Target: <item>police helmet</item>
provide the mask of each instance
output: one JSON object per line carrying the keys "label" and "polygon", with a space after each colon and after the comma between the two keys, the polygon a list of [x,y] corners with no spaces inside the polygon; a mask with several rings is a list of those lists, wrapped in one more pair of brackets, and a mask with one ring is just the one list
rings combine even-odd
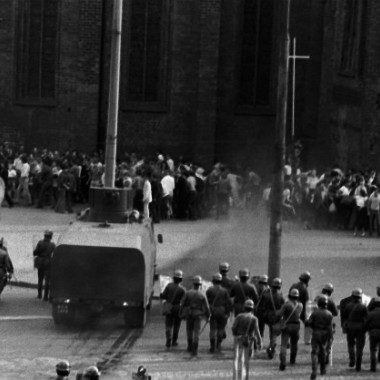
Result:
{"label": "police helmet", "polygon": [[289,297],[292,298],[297,299],[299,297],[299,293],[298,289],[293,288],[293,290],[292,288],[289,292]]}
{"label": "police helmet", "polygon": [[301,274],[299,278],[300,281],[307,282],[311,279],[311,275],[310,272],[306,271],[302,273]]}
{"label": "police helmet", "polygon": [[230,267],[230,266],[228,262],[223,262],[219,264],[219,270],[222,272],[228,272]]}
{"label": "police helmet", "polygon": [[178,269],[173,272],[173,277],[179,279],[183,279],[183,271]]}
{"label": "police helmet", "polygon": [[84,379],[94,380],[98,380],[99,379],[101,374],[97,367],[95,366],[89,366],[85,371],[83,375]]}
{"label": "police helmet", "polygon": [[138,367],[137,374],[141,376],[144,375],[145,375],[146,371],[146,368],[143,366],[141,365]]}
{"label": "police helmet", "polygon": [[254,304],[253,300],[249,299],[247,300],[246,300],[244,304],[244,308],[247,310],[253,310],[254,308]]}
{"label": "police helmet", "polygon": [[268,280],[269,280],[267,275],[265,274],[259,277],[259,284],[263,284],[266,285],[268,284]]}
{"label": "police helmet", "polygon": [[352,293],[352,297],[358,298],[362,298],[363,293],[362,289],[358,288],[357,288],[353,290]]}
{"label": "police helmet", "polygon": [[212,277],[212,282],[219,283],[223,282],[222,281],[222,275],[219,273],[215,273]]}
{"label": "police helmet", "polygon": [[202,283],[202,279],[200,275],[197,275],[193,277],[193,281],[192,281],[194,285],[201,285]]}
{"label": "police helmet", "polygon": [[246,268],[239,270],[239,277],[241,277],[248,278],[249,276],[249,270]]}
{"label": "police helmet", "polygon": [[326,295],[320,295],[318,298],[318,299],[317,303],[319,308],[326,308],[328,303],[328,299]]}
{"label": "police helmet", "polygon": [[281,278],[277,277],[275,278],[274,278],[272,282],[272,286],[275,288],[281,288],[282,284],[282,282]]}
{"label": "police helmet", "polygon": [[50,230],[45,230],[44,232],[44,236],[47,237],[52,237],[53,236],[53,232]]}
{"label": "police helmet", "polygon": [[56,364],[56,370],[58,375],[66,376],[69,374],[71,367],[69,361],[65,360],[62,360]]}
{"label": "police helmet", "polygon": [[322,290],[329,293],[330,295],[333,292],[334,288],[332,283],[328,283],[324,285]]}

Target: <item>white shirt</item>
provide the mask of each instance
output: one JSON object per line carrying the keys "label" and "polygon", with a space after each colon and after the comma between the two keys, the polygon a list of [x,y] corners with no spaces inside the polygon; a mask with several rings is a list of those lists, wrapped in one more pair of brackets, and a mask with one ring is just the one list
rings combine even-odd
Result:
{"label": "white shirt", "polygon": [[151,184],[149,180],[145,180],[143,187],[143,202],[150,203],[152,202],[152,197]]}
{"label": "white shirt", "polygon": [[163,190],[163,197],[169,196],[173,196],[173,192],[175,187],[175,182],[174,177],[168,174],[162,178],[161,183]]}
{"label": "white shirt", "polygon": [[20,177],[23,178],[27,178],[29,177],[30,169],[30,165],[27,163],[23,163],[20,170]]}
{"label": "white shirt", "polygon": [[368,202],[368,206],[370,210],[379,211],[380,209],[380,196],[379,194],[375,195],[373,192],[369,198]]}

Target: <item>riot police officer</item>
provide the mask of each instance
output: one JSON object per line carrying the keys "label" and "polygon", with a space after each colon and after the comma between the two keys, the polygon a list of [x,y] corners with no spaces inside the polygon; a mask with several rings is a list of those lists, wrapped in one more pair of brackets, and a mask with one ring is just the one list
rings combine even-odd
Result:
{"label": "riot police officer", "polygon": [[219,273],[221,274],[222,278],[221,286],[226,289],[230,293],[232,287],[234,283],[234,280],[229,277],[228,274],[230,267],[229,263],[227,262],[223,262],[219,264]]}
{"label": "riot police officer", "polygon": [[380,355],[380,297],[376,297],[371,299],[372,305],[371,311],[369,311],[368,316],[365,323],[365,330],[369,332],[370,352],[370,369],[372,372],[376,372],[377,362],[378,360],[380,363],[379,356],[377,358],[377,351]]}
{"label": "riot police officer", "polygon": [[44,291],[44,300],[48,301],[49,294],[50,288],[50,279],[51,259],[53,252],[55,248],[55,244],[50,240],[52,240],[53,232],[47,229],[44,233],[44,239],[39,241],[33,253],[34,257],[35,266],[38,271],[38,294],[37,298],[42,299],[42,294],[43,282],[45,282]]}
{"label": "riot police officer", "polygon": [[57,376],[56,380],[63,380],[68,379],[68,377],[70,373],[71,368],[70,364],[67,360],[63,360],[58,363],[57,362],[56,369]]}
{"label": "riot police officer", "polygon": [[97,367],[95,366],[90,366],[84,371],[83,375],[83,379],[88,380],[99,380],[101,375],[101,373]]}
{"label": "riot police officer", "polygon": [[8,253],[8,251],[4,243],[4,239],[2,237],[0,240],[0,295],[8,282],[9,278],[13,275],[14,269],[12,261]]}
{"label": "riot police officer", "polygon": [[221,344],[226,335],[225,329],[231,309],[232,304],[227,290],[221,286],[222,280],[222,276],[219,272],[213,275],[212,281],[213,285],[206,290],[206,295],[210,308],[211,313],[210,324],[210,348],[209,352],[212,353],[221,351]]}
{"label": "riot police officer", "polygon": [[258,300],[256,305],[255,303],[255,314],[258,319],[260,333],[262,337],[264,336],[265,318],[265,307],[263,301],[263,299],[264,295],[268,293],[269,289],[268,281],[268,277],[266,274],[259,277],[258,282],[257,290],[258,294]]}
{"label": "riot police officer", "polygon": [[263,295],[261,303],[262,303],[264,311],[264,319],[265,323],[269,325],[270,343],[267,349],[267,354],[269,359],[272,359],[274,357],[277,344],[277,338],[278,334],[273,331],[273,325],[279,321],[277,313],[285,303],[285,299],[281,291],[282,282],[281,278],[276,277],[272,281],[271,286],[265,294]]}
{"label": "riot police officer", "polygon": [[250,275],[249,270],[245,268],[239,271],[239,277],[240,281],[235,282],[231,289],[230,295],[233,300],[235,318],[240,313],[244,312],[244,304],[246,300],[251,299],[256,304],[258,300],[258,296],[256,288],[252,285],[248,283],[248,280]]}
{"label": "riot police officer", "polygon": [[356,371],[360,371],[361,367],[363,351],[365,344],[365,323],[368,313],[366,306],[362,302],[362,289],[358,288],[352,291],[352,300],[341,310],[343,325],[343,330],[346,334],[349,357],[349,367],[356,367]]}
{"label": "riot police officer", "polygon": [[311,343],[312,349],[311,353],[312,371],[310,378],[311,380],[316,379],[317,375],[318,358],[320,365],[320,371],[321,375],[326,374],[326,362],[327,348],[332,336],[332,324],[333,316],[331,312],[327,310],[328,304],[328,297],[325,295],[320,295],[317,302],[319,308],[313,311],[310,317],[305,323],[313,330]]}
{"label": "riot police officer", "polygon": [[188,290],[185,294],[181,302],[180,311],[180,316],[186,319],[187,340],[188,344],[187,351],[196,356],[198,352],[198,345],[202,319],[206,318],[207,321],[210,317],[210,308],[206,296],[201,293],[200,289],[202,284],[202,280],[201,276],[197,275],[193,277],[193,289]]}
{"label": "riot police officer", "polygon": [[[305,324],[306,314],[306,305],[309,300],[309,296],[308,287],[311,276],[310,272],[306,271],[299,276],[299,282],[293,284],[289,289],[297,289],[299,292],[299,302],[301,302],[303,306],[302,312],[300,317],[302,322]],[[311,329],[305,325],[304,330],[304,341],[308,346],[311,342]]]}
{"label": "riot police officer", "polygon": [[295,364],[298,349],[298,345],[300,326],[300,318],[302,313],[303,307],[302,303],[298,302],[299,296],[299,290],[294,288],[289,291],[288,300],[282,307],[279,311],[277,315],[283,320],[283,327],[281,335],[280,364],[279,369],[282,371],[286,369],[286,351],[290,339],[290,364]]}
{"label": "riot police officer", "polygon": [[164,310],[165,320],[166,347],[169,348],[172,346],[178,346],[178,341],[177,343],[181,322],[181,320],[179,315],[180,303],[185,293],[185,289],[180,285],[183,279],[183,274],[182,270],[174,270],[173,277],[173,281],[166,286],[164,290],[160,295],[161,299],[166,301],[167,310]]}

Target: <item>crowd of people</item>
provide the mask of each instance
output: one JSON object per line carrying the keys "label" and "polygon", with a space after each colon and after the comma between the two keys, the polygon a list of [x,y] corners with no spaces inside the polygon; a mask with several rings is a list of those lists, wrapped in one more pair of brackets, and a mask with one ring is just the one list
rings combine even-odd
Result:
{"label": "crowd of people", "polygon": [[[230,206],[241,207],[243,202],[254,207],[259,202],[261,178],[250,169],[244,171],[236,169],[237,174],[221,163],[216,163],[212,168],[205,168],[198,164],[180,157],[175,162],[170,155],[157,152],[150,157],[140,156],[134,153],[123,153],[117,161],[114,187],[134,189],[133,208],[144,214],[149,213],[155,223],[172,218],[194,220],[212,215],[216,218],[227,216]],[[23,145],[16,150],[9,147],[9,144],[2,144],[0,148],[0,174],[6,186],[5,201],[10,208],[15,204],[41,208],[49,206],[57,212],[74,212],[73,205],[88,202],[90,187],[104,187],[105,168],[103,152],[96,152],[90,155],[74,151],[61,152],[35,148],[30,152],[26,152]],[[149,186],[143,186],[149,181]],[[149,194],[145,194],[148,187]]]}
{"label": "crowd of people", "polygon": [[347,340],[349,366],[358,372],[362,370],[363,353],[367,332],[369,336],[370,354],[370,371],[375,372],[380,361],[380,284],[377,288],[377,295],[367,303],[360,288],[354,289],[349,297],[342,299],[338,307],[332,297],[334,286],[330,283],[325,284],[319,294],[314,300],[310,299],[308,288],[311,275],[308,271],[301,273],[299,280],[290,287],[286,300],[281,290],[282,282],[281,278],[274,278],[270,283],[267,275],[251,278],[248,268],[240,270],[238,278],[228,278],[229,264],[225,262],[219,265],[219,272],[212,276],[212,285],[202,290],[202,279],[200,275],[193,276],[192,289],[186,290],[181,284],[184,273],[180,270],[174,271],[172,281],[166,285],[160,296],[163,301],[163,313],[165,320],[166,348],[178,346],[178,338],[182,320],[186,320],[187,352],[197,357],[199,337],[205,327],[209,324],[210,353],[221,353],[222,343],[227,336],[226,326],[230,315],[234,316],[232,327],[234,353],[233,380],[249,379],[249,359],[254,356],[254,351],[262,348],[265,325],[269,328],[269,344],[266,349],[268,359],[274,359],[278,338],[280,339],[279,370],[285,372],[287,365],[287,349],[290,348],[290,365],[296,365],[301,326],[304,325],[304,343],[311,346],[311,371],[310,379],[316,379],[319,368],[321,375],[325,375],[327,366],[332,363],[332,350],[336,325],[334,318],[340,313],[341,326]]}

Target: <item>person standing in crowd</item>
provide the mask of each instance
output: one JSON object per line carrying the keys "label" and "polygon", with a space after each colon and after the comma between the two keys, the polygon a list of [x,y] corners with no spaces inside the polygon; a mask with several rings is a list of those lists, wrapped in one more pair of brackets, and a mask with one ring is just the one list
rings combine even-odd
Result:
{"label": "person standing in crowd", "polygon": [[73,195],[75,192],[76,183],[74,175],[69,171],[67,164],[62,164],[62,170],[58,178],[58,195],[57,202],[55,208],[55,212],[60,213],[65,213],[66,209],[69,213],[73,213]]}
{"label": "person standing in crowd", "polygon": [[[377,296],[372,298],[369,303],[367,309],[368,307],[368,311],[372,311],[374,308],[373,304],[378,300],[376,299],[380,297],[380,286],[379,284],[376,288],[376,290]],[[380,359],[380,356],[379,357]]]}
{"label": "person standing in crowd", "polygon": [[[306,271],[299,276],[299,281],[291,286],[289,290],[297,289],[299,293],[299,301],[303,306],[300,318],[305,325],[306,305],[309,300],[309,296],[308,287],[311,276],[310,272]],[[306,326],[304,328],[304,341],[306,345],[310,345],[311,341],[311,329]]]}
{"label": "person standing in crowd", "polygon": [[175,180],[170,171],[169,170],[165,170],[163,176],[161,180],[162,190],[163,191],[162,196],[162,218],[165,220],[171,219],[173,215],[173,204],[172,206],[175,186]]}
{"label": "person standing in crowd", "polygon": [[52,163],[50,158],[45,158],[42,163],[42,167],[39,176],[39,181],[41,185],[40,187],[37,208],[43,208],[45,203],[45,198],[48,197],[51,206],[55,205],[53,198],[53,180]]}
{"label": "person standing in crowd", "polygon": [[197,197],[196,184],[196,180],[194,172],[192,170],[188,170],[186,174],[188,187],[188,216],[190,220],[196,220],[198,216],[197,213],[198,208],[197,205]]}
{"label": "person standing in crowd", "polygon": [[199,336],[201,328],[201,322],[205,317],[208,322],[210,315],[210,308],[207,299],[200,290],[202,284],[202,280],[201,276],[197,275],[193,277],[193,289],[188,290],[185,294],[181,302],[180,311],[180,315],[186,319],[187,341],[188,345],[186,350],[192,354],[192,356],[196,356],[198,353]]}
{"label": "person standing in crowd", "polygon": [[50,287],[50,278],[51,262],[51,258],[56,246],[52,241],[53,232],[47,229],[44,233],[44,238],[38,242],[36,247],[33,252],[35,265],[38,271],[38,294],[37,298],[42,299],[42,294],[43,284],[44,282],[44,301],[48,301],[49,297]]}
{"label": "person standing in crowd", "polygon": [[3,180],[4,184],[4,198],[7,203],[9,208],[12,208],[14,204],[12,199],[9,193],[9,186],[8,179],[9,175],[8,168],[8,162],[6,159],[2,159],[0,163],[0,176]]}
{"label": "person standing in crowd", "polygon": [[279,320],[277,313],[282,307],[285,303],[285,299],[281,291],[282,283],[282,279],[277,277],[272,280],[272,284],[268,291],[264,293],[261,301],[264,309],[264,321],[268,324],[269,328],[270,339],[270,343],[267,349],[267,354],[269,359],[272,359],[275,355],[277,343],[277,332],[273,331],[273,327]]}
{"label": "person standing in crowd", "polygon": [[283,372],[286,368],[286,352],[290,339],[290,364],[295,365],[298,349],[298,345],[300,326],[301,315],[303,311],[303,304],[298,301],[299,297],[299,293],[298,289],[294,288],[289,291],[288,300],[282,307],[277,314],[279,318],[282,318],[282,325],[283,327],[281,335],[280,364],[279,369]]}
{"label": "person standing in crowd", "polygon": [[256,341],[259,349],[262,349],[262,339],[259,331],[257,318],[253,315],[254,303],[251,299],[244,302],[244,312],[240,313],[235,319],[232,327],[232,331],[234,338],[234,349],[233,372],[233,380],[249,380],[249,360],[252,349],[252,345],[254,340]]}
{"label": "person standing in crowd", "polygon": [[206,294],[211,313],[210,324],[210,348],[209,352],[212,353],[221,351],[221,344],[226,335],[226,327],[229,315],[231,311],[231,300],[226,289],[221,286],[222,280],[222,276],[219,272],[213,275],[212,281],[213,285],[207,289]]}
{"label": "person standing in crowd", "polygon": [[320,375],[326,375],[326,367],[327,347],[332,337],[333,331],[332,319],[333,321],[333,316],[329,310],[327,310],[328,304],[328,297],[325,295],[320,295],[318,299],[318,309],[314,310],[309,318],[305,323],[313,330],[311,344],[312,349],[311,353],[312,371],[310,378],[312,380],[316,379],[317,375],[318,360],[320,365]]}
{"label": "person standing in crowd", "polygon": [[366,318],[364,329],[369,332],[370,354],[370,370],[375,373],[377,369],[377,360],[380,364],[380,297],[376,297],[371,300],[372,306],[370,311],[369,311],[367,319]]}
{"label": "person standing in crowd", "polygon": [[365,344],[365,323],[368,313],[366,306],[362,302],[362,296],[363,294],[362,289],[358,288],[352,291],[351,300],[341,311],[343,326],[343,333],[346,333],[347,342],[349,357],[349,367],[356,367],[356,371],[361,371],[363,351]]}
{"label": "person standing in crowd", "polygon": [[372,188],[373,192],[371,194],[368,199],[367,206],[369,221],[369,235],[370,237],[375,230],[377,234],[379,237],[380,235],[380,221],[379,217],[380,207],[380,197],[377,186],[372,186]]}
{"label": "person standing in crowd", "polygon": [[223,165],[220,169],[220,177],[216,189],[216,219],[218,219],[222,216],[228,217],[229,213],[230,204],[229,202],[229,198],[231,194],[231,186],[230,182],[228,178],[228,171]]}
{"label": "person standing in crowd", "polygon": [[239,271],[239,277],[240,281],[235,282],[231,289],[230,296],[233,300],[233,304],[234,312],[235,317],[244,311],[244,304],[247,299],[251,299],[252,301],[257,303],[258,299],[257,289],[252,285],[248,283],[248,280],[250,275],[249,270],[245,268]]}
{"label": "person standing in crowd", "polygon": [[174,196],[176,207],[175,214],[178,219],[183,220],[187,218],[188,206],[188,191],[189,191],[187,179],[185,174],[186,170],[183,165],[178,168],[179,171],[174,192]]}
{"label": "person standing in crowd", "polygon": [[27,159],[26,155],[22,155],[21,157],[21,161],[22,163],[20,169],[20,178],[19,183],[16,194],[18,200],[20,203],[21,198],[25,198],[26,200],[26,205],[30,206],[31,204],[32,206],[32,200],[31,195],[29,189],[29,184],[30,166]]}
{"label": "person standing in crowd", "polygon": [[185,294],[185,289],[181,285],[183,278],[183,274],[182,270],[174,270],[173,277],[173,282],[169,283],[165,288],[163,292],[160,294],[160,298],[165,301],[168,307],[166,311],[164,311],[165,319],[165,324],[166,346],[168,348],[178,345],[178,337],[181,324],[181,321],[179,313],[180,309],[180,303],[182,299]]}
{"label": "person standing in crowd", "polygon": [[228,276],[228,271],[229,273],[230,266],[228,262],[223,262],[219,264],[219,273],[220,273],[222,277],[221,286],[225,288],[228,292],[230,294],[231,289],[235,281]]}
{"label": "person standing in crowd", "polygon": [[0,241],[0,294],[1,294],[4,288],[13,274],[14,273],[14,269],[12,261],[8,253],[8,251],[4,241],[4,238],[1,238]]}
{"label": "person standing in crowd", "polygon": [[151,183],[149,179],[150,178],[150,174],[146,169],[143,176],[144,180],[143,191],[143,200],[142,198],[143,204],[143,210],[144,218],[149,218],[150,216],[149,206],[152,201],[152,192]]}

